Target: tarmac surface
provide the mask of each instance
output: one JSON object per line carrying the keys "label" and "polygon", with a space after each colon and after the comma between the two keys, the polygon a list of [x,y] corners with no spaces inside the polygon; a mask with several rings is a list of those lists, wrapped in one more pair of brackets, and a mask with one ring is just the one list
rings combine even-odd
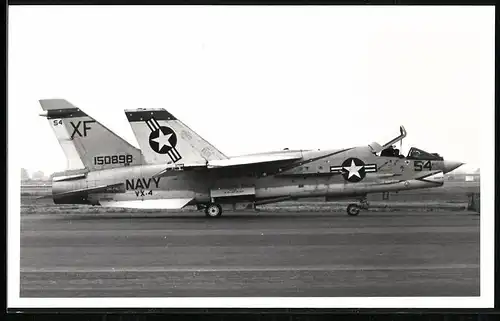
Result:
{"label": "tarmac surface", "polygon": [[168,213],[50,214],[30,213],[21,215],[21,297],[159,297],[214,296],[229,297],[252,296],[264,297],[273,296],[479,296],[479,217],[478,213],[442,211],[430,212],[407,211],[393,212],[363,212],[357,217],[350,217],[344,212],[284,213],[241,211],[227,212],[218,219],[205,218],[202,213]]}

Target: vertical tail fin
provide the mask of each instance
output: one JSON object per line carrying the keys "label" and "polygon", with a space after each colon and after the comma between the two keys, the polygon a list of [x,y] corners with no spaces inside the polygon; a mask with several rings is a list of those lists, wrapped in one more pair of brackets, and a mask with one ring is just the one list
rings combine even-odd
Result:
{"label": "vertical tail fin", "polygon": [[166,110],[162,109],[136,109],[125,111],[127,117],[138,142],[146,162],[152,164],[174,163],[179,164],[194,164],[192,163],[204,164],[208,161],[215,160],[227,159],[226,156]]}
{"label": "vertical tail fin", "polygon": [[136,148],[85,113],[80,109],[63,99],[39,100],[44,113],[40,115],[47,117],[49,124],[52,128],[65,154],[68,161],[68,170],[75,169],[79,169],[84,167],[91,171],[143,164],[144,160],[140,150]]}

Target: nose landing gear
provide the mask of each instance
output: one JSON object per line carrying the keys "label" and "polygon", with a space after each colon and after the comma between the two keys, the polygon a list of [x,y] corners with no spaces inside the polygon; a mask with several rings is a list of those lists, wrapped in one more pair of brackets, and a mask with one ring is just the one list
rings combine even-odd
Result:
{"label": "nose landing gear", "polygon": [[347,208],[347,214],[350,216],[355,216],[359,215],[361,209],[368,209],[369,205],[369,204],[367,201],[366,197],[363,197],[358,204],[352,203],[354,204],[349,204]]}
{"label": "nose landing gear", "polygon": [[358,215],[360,211],[360,207],[356,204],[349,204],[347,208],[347,214],[350,216],[356,216]]}

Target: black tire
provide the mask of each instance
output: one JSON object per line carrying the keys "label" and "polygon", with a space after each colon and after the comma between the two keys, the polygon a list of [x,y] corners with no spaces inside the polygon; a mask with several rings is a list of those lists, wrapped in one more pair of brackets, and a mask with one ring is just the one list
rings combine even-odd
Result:
{"label": "black tire", "polygon": [[349,204],[347,208],[347,214],[350,216],[355,216],[359,215],[360,209],[360,207],[356,204]]}
{"label": "black tire", "polygon": [[222,208],[219,204],[211,203],[210,205],[209,203],[205,209],[205,212],[206,216],[211,218],[220,217],[222,214]]}

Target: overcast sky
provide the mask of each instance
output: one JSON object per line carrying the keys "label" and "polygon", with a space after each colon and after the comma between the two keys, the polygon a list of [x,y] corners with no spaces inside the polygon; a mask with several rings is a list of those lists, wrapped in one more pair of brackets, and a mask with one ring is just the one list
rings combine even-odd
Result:
{"label": "overcast sky", "polygon": [[66,161],[63,152],[45,118],[38,116],[41,110],[37,100],[47,98],[65,98],[85,111],[134,145],[139,146],[122,110],[130,108],[165,108],[227,155],[233,155],[284,149],[339,148],[376,142],[383,143],[399,134],[399,125],[406,126],[408,134],[402,145],[404,154],[412,146],[440,154],[447,159],[467,162],[472,169],[480,166],[481,126],[491,126],[493,122],[481,124],[482,120],[494,117],[494,7],[359,7],[355,6],[303,7],[235,7],[77,6],[9,6],[8,75],[9,132],[23,148],[19,148],[19,166],[31,171],[41,169],[48,174],[65,169]]}

